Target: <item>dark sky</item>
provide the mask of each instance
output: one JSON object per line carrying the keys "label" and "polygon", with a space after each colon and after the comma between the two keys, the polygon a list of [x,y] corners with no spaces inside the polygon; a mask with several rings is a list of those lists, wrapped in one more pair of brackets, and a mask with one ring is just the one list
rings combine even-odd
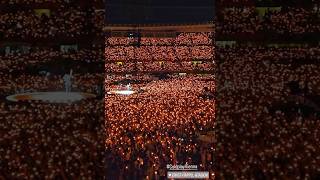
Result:
{"label": "dark sky", "polygon": [[214,0],[134,0],[106,0],[106,24],[122,24],[151,23],[181,23],[204,22],[213,20],[214,12]]}

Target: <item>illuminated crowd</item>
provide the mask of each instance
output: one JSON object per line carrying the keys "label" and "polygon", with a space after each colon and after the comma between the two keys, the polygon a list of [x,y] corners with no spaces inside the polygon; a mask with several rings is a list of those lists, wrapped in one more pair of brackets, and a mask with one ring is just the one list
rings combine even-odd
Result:
{"label": "illuminated crowd", "polygon": [[294,7],[283,7],[279,9],[275,10],[270,10],[263,14],[258,15],[258,10],[253,6],[247,6],[249,7],[227,8],[220,11],[219,10],[218,19],[220,16],[221,20],[217,21],[216,28],[217,26],[217,34],[222,35],[234,35],[244,33],[248,35],[254,35],[257,33],[263,33],[287,35],[301,35],[307,33],[319,33],[318,16],[318,10]]}
{"label": "illuminated crowd", "polygon": [[[70,1],[69,3],[60,3],[60,5],[49,13],[37,14],[32,10],[21,10],[8,12],[6,11],[0,13],[0,37],[7,38],[51,38],[59,36],[63,36],[71,38],[82,36],[86,36],[94,34],[103,37],[104,18],[105,14],[104,9],[98,9],[95,7],[90,11]],[[235,35],[239,34],[254,35],[257,33],[269,33],[285,35],[293,35],[309,33],[319,33],[318,18],[318,10],[299,7],[282,7],[278,9],[270,9],[263,13],[258,14],[258,11],[251,1],[243,1],[244,4],[248,3],[248,6],[233,8],[224,8],[217,13],[216,29],[216,33],[220,35]],[[171,44],[173,40],[169,38],[161,43],[165,44]],[[142,40],[144,44],[153,44],[152,40]],[[119,39],[113,39],[109,42],[119,44]],[[101,3],[99,0],[92,3]],[[46,3],[44,0],[37,3]],[[10,3],[8,2],[3,2],[3,4]]]}
{"label": "illuminated crowd", "polygon": [[[87,9],[78,4],[79,0],[6,0],[0,2],[0,40],[22,40],[31,39],[31,49],[25,52],[15,51],[1,52],[0,59],[0,156],[0,179],[103,179],[103,175],[108,179],[158,179],[165,178],[168,164],[191,164],[198,165],[198,169],[210,172],[211,177],[218,176],[228,179],[320,179],[320,149],[318,145],[320,137],[319,113],[304,114],[303,110],[299,105],[313,101],[310,95],[319,94],[320,88],[318,57],[320,49],[318,44],[297,46],[300,42],[284,42],[281,47],[272,47],[262,46],[267,42],[253,43],[247,48],[245,43],[231,47],[221,47],[213,46],[214,36],[256,38],[279,38],[277,42],[283,42],[282,37],[298,37],[302,35],[319,33],[319,10],[297,7],[270,8],[264,14],[253,6],[257,1],[247,0],[219,0],[219,4],[236,4],[237,8],[222,8],[218,10],[215,22],[215,33],[181,33],[174,37],[163,38],[143,37],[139,40],[135,37],[112,37],[102,38],[105,12],[98,7]],[[103,99],[94,98],[71,104],[54,104],[26,101],[18,103],[7,101],[6,96],[17,93],[47,91],[64,91],[62,74],[29,70],[44,64],[60,60],[81,63],[86,63],[74,68],[73,90],[96,94],[99,86],[105,77],[105,91],[120,88],[115,82],[130,79],[132,88],[139,93],[128,96],[108,95]],[[106,42],[105,50],[102,46],[81,48],[64,52],[60,49],[48,47],[38,48],[37,39],[51,39],[55,41],[62,39],[81,39],[85,47],[92,42],[80,38],[96,38]],[[53,8],[40,14],[26,7],[33,4],[46,4],[50,2]],[[298,95],[292,95],[286,83],[297,81],[304,92]],[[188,72],[188,75],[170,75],[165,79],[160,80],[148,73],[159,73]],[[273,110],[276,106],[292,103],[299,107]],[[204,98],[203,94],[206,86],[214,95],[214,99]],[[84,72],[92,68],[107,72]],[[142,73],[132,76],[118,75],[117,74]],[[106,61],[104,68],[96,65]],[[93,0],[92,4],[101,3],[101,0]],[[203,75],[204,72],[212,75]]]}
{"label": "illuminated crowd", "polygon": [[45,104],[28,102],[15,104],[1,102],[1,113],[3,117],[1,125],[2,132],[0,153],[1,161],[1,168],[0,177],[4,179],[35,179],[40,177],[43,179],[73,179],[77,178],[96,179],[103,177],[103,163],[101,162],[104,157],[102,141],[97,134],[104,133],[99,126],[103,121],[103,110],[96,108],[99,104],[103,106],[102,101],[94,100],[83,101],[77,104]]}
{"label": "illuminated crowd", "polygon": [[[319,179],[320,150],[318,146],[320,132],[319,115],[317,111],[312,111],[308,114],[304,113],[303,104],[312,101],[311,95],[320,93],[320,81],[318,77],[320,70],[317,63],[319,47],[313,46],[285,48],[249,47],[240,47],[236,46],[232,48],[217,48],[220,60],[218,64],[221,73],[215,83],[220,84],[217,93],[216,101],[219,106],[216,113],[219,119],[216,125],[217,134],[216,171],[220,176],[238,179],[267,179],[271,178],[298,179],[302,178],[311,179]],[[287,84],[293,81],[298,81],[300,87],[304,91],[299,95],[293,95]],[[290,103],[294,105],[286,107]]]}
{"label": "illuminated crowd", "polygon": [[53,0],[55,1],[47,0],[5,0],[1,1],[1,4],[6,5],[10,4],[8,5],[23,4],[35,4],[48,3],[48,2],[56,4],[54,3],[66,3],[69,1],[67,0]]}
{"label": "illuminated crowd", "polygon": [[103,35],[102,30],[104,22],[104,10],[92,8],[92,10],[85,9],[79,5],[76,4],[71,6],[61,3],[60,5],[58,4],[53,5],[54,8],[49,10],[46,12],[38,13],[33,9],[28,8],[24,9],[22,8],[18,10],[13,9],[9,11],[4,11],[0,13],[0,38],[9,39],[15,39],[19,38],[26,39],[34,38],[38,39],[67,38],[92,37],[98,36],[102,37]]}
{"label": "illuminated crowd", "polygon": [[136,71],[141,72],[153,72],[160,71],[164,72],[189,71],[212,71],[214,67],[213,64],[214,53],[213,38],[213,32],[203,33],[179,33],[177,37],[165,38],[141,37],[138,47],[136,44],[137,39],[128,37],[106,37],[106,43],[105,54],[107,63],[105,65],[107,73],[117,73],[132,72]]}
{"label": "illuminated crowd", "polygon": [[[0,157],[0,179],[104,179],[104,163],[105,137],[101,136],[105,134],[104,121],[104,101],[100,98],[93,98],[74,103],[52,103],[26,100],[15,103],[7,100],[7,96],[20,93],[64,91],[64,83],[62,79],[65,72],[69,73],[68,69],[62,64],[69,64],[73,70],[72,91],[90,93],[98,95],[98,90],[104,79],[103,66],[104,58],[103,45],[85,43],[85,48],[80,47],[65,49],[60,47],[52,41],[47,39],[53,38],[57,41],[60,39],[85,37],[93,34],[98,37],[102,35],[103,18],[95,16],[103,16],[104,12],[94,10],[89,13],[82,7],[72,4],[73,0],[68,1],[62,0],[51,1],[41,0],[32,1],[18,0],[14,1],[0,1],[1,10],[0,17],[0,37],[2,44],[0,58],[0,114],[1,118]],[[42,15],[36,13],[36,9],[42,6],[50,11],[43,11]],[[16,48],[23,43],[24,48]],[[27,40],[32,39],[32,44]]]}
{"label": "illuminated crowd", "polygon": [[[3,179],[33,179],[41,177],[43,179],[73,179],[79,177],[90,179],[95,179],[103,177],[103,169],[104,147],[103,143],[104,139],[99,139],[99,135],[104,133],[103,123],[104,121],[103,100],[97,99],[86,100],[75,104],[52,104],[40,102],[30,101],[15,103],[5,100],[7,96],[19,93],[47,91],[64,91],[64,87],[62,79],[63,74],[51,74],[50,71],[44,73],[38,71],[34,72],[30,72],[29,66],[33,67],[37,67],[37,65],[62,59],[68,59],[66,61],[85,62],[94,67],[94,63],[101,60],[104,54],[92,49],[68,52],[53,51],[52,49],[36,49],[26,52],[12,51],[0,56],[1,61],[0,72],[0,87],[1,96],[0,105],[1,121],[1,140],[0,157],[1,161],[0,176]],[[75,71],[73,81],[73,91],[87,92],[97,94],[97,86],[103,82],[104,77],[103,73],[79,73]]]}
{"label": "illuminated crowd", "polygon": [[[129,177],[136,179],[162,179],[167,177],[167,165],[174,164],[185,165],[183,164],[197,165],[199,170],[205,170],[210,172],[210,177],[214,177],[213,166],[213,133],[215,110],[214,99],[203,98],[204,88],[213,93],[215,88],[213,72],[214,66],[214,56],[213,33],[180,33],[175,37],[148,37],[142,36],[137,45],[137,37],[107,37],[105,50],[106,60],[105,68],[108,75],[105,83],[107,92],[121,88],[114,83],[130,80],[132,89],[139,93],[130,96],[108,95],[106,99],[106,129],[107,135],[106,144],[107,152],[106,162],[107,179],[113,179],[117,177],[125,179]],[[163,73],[194,72],[185,76],[174,75],[170,74],[168,78],[160,80],[151,74],[153,72]],[[128,77],[124,74],[136,74]],[[200,72],[204,75],[195,75]],[[205,72],[212,75],[204,74]]]}
{"label": "illuminated crowd", "polygon": [[[210,75],[200,77],[195,75],[190,75],[185,77],[173,76],[165,80],[151,80],[152,76],[145,75],[137,79],[147,81],[147,82],[132,85],[135,90],[142,88],[144,92],[129,96],[109,95],[106,98],[106,128],[107,136],[106,143],[107,151],[106,156],[107,168],[107,178],[111,179],[116,177],[123,178],[129,177],[140,179],[154,179],[165,178],[167,170],[166,166],[170,164],[187,164],[197,165],[199,170],[208,170],[213,175],[213,155],[214,147],[212,141],[206,141],[200,138],[202,134],[206,134],[213,133],[215,111],[214,100],[199,97],[203,92],[204,87],[208,87],[210,91],[214,92],[214,77]],[[111,84],[116,80],[126,79],[115,75],[108,78],[106,84],[110,86],[107,91],[114,86]],[[134,76],[129,78],[137,80]]]}
{"label": "illuminated crowd", "polygon": [[103,54],[103,50],[100,48],[95,48],[76,50],[70,50],[65,52],[52,49],[53,48],[46,48],[42,49],[37,47],[26,52],[22,52],[18,50],[16,51],[10,51],[0,56],[0,69],[3,71],[13,71],[17,70],[22,71],[28,66],[34,66],[40,64],[46,63],[57,60],[61,60],[65,59],[68,61],[78,61],[88,63],[94,63],[103,62],[104,59]]}
{"label": "illuminated crowd", "polygon": [[[101,179],[104,175],[103,167],[104,151],[104,138],[99,135],[106,133],[103,128],[104,116],[104,101],[97,98],[85,100],[77,103],[61,104],[56,104],[26,100],[26,101],[16,103],[6,100],[7,96],[20,93],[37,92],[41,92],[64,91],[64,86],[62,78],[63,74],[54,74],[49,70],[45,72],[37,71],[30,71],[29,66],[36,69],[37,65],[65,58],[69,61],[81,62],[85,62],[92,67],[98,68],[94,63],[99,60],[97,51],[83,50],[68,53],[64,52],[45,50],[40,50],[27,53],[11,52],[7,55],[0,56],[1,61],[0,82],[0,89],[1,95],[0,106],[1,122],[0,157],[1,161],[0,172],[1,179],[35,179],[41,177],[41,179],[73,179],[77,178],[96,179]],[[74,70],[72,82],[73,82],[72,91],[83,92],[98,94],[97,90],[99,85],[103,84],[104,74],[102,73],[77,72],[83,68],[79,67]]]}

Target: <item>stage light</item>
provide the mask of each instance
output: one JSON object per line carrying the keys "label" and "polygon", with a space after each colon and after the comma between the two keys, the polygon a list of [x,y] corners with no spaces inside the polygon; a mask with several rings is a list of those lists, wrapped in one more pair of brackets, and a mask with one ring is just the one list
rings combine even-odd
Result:
{"label": "stage light", "polygon": [[114,91],[110,91],[106,93],[108,94],[112,95],[110,94],[126,95],[131,95],[136,93],[136,91],[128,90],[116,90]]}

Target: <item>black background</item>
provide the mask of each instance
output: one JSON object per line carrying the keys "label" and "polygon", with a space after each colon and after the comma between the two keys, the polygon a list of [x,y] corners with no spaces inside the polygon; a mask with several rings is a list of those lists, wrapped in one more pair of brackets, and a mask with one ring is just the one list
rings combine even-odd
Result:
{"label": "black background", "polygon": [[106,24],[141,24],[164,23],[188,23],[203,22],[212,21],[214,16],[214,0],[142,0],[138,2],[131,0],[106,0]]}

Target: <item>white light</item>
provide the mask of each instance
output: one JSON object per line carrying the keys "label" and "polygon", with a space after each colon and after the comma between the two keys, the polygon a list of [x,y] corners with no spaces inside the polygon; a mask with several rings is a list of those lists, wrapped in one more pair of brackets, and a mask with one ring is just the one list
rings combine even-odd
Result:
{"label": "white light", "polygon": [[126,95],[130,95],[136,93],[136,91],[128,90],[118,90],[114,91],[111,91],[106,94],[113,94]]}

